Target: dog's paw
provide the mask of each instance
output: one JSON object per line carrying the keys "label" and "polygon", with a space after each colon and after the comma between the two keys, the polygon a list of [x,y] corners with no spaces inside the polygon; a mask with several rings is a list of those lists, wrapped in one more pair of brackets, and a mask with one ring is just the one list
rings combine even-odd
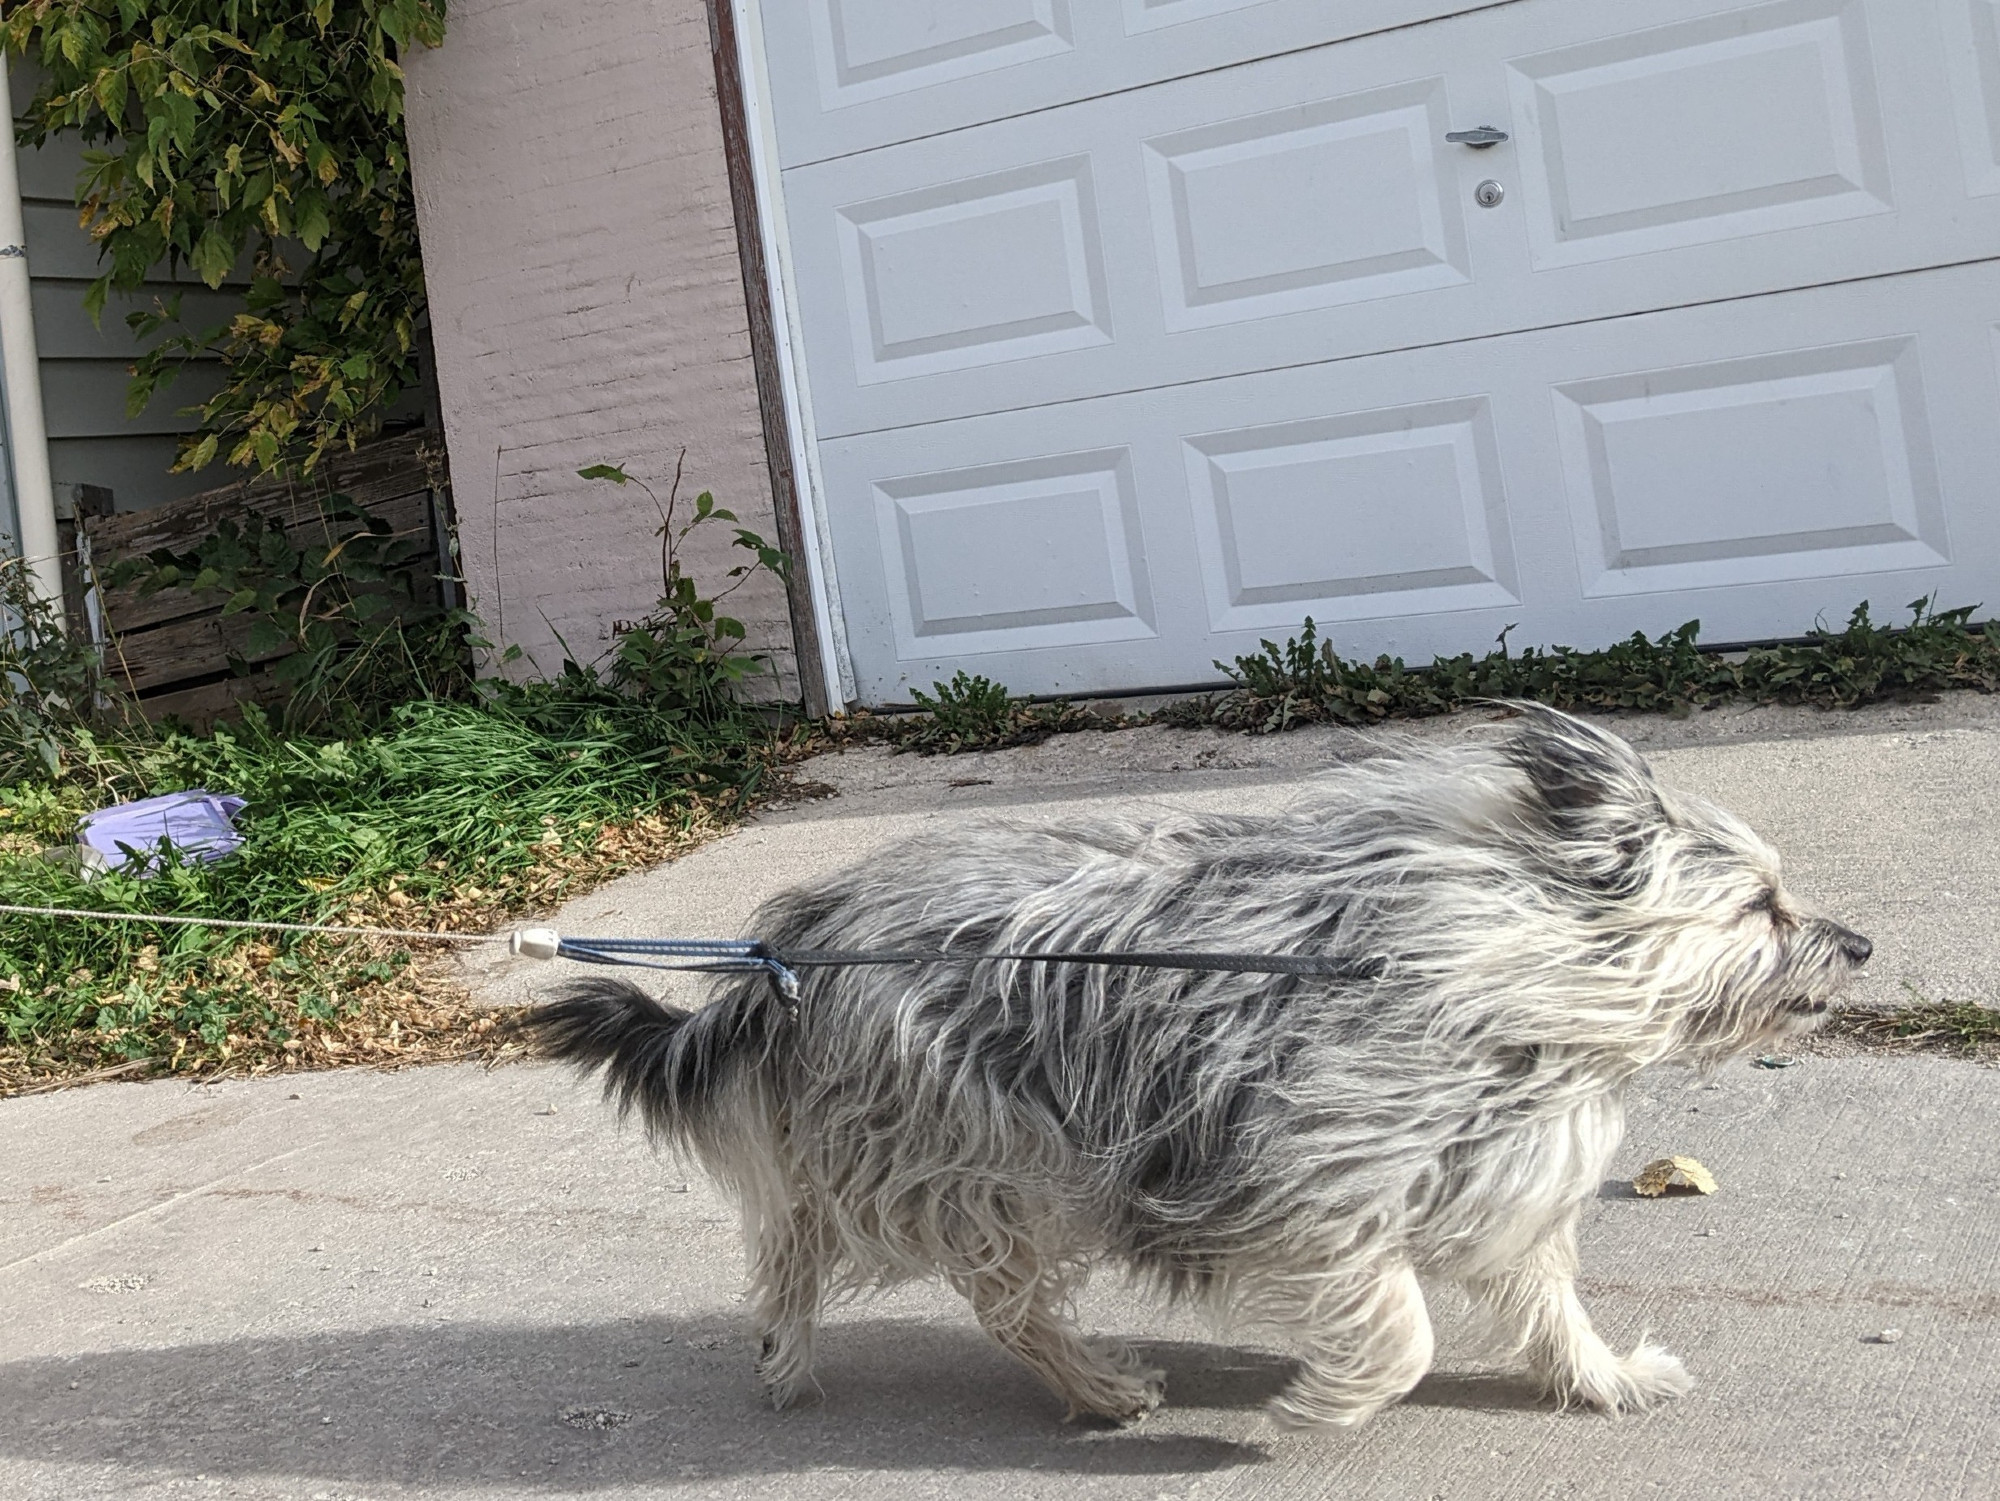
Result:
{"label": "dog's paw", "polygon": [[1687,1394],[1694,1383],[1680,1360],[1661,1347],[1643,1340],[1630,1356],[1607,1362],[1603,1368],[1579,1373],[1573,1387],[1574,1398],[1597,1410],[1611,1414],[1642,1411]]}
{"label": "dog's paw", "polygon": [[1160,1406],[1164,1400],[1166,1375],[1164,1370],[1134,1364],[1091,1382],[1087,1391],[1072,1392],[1065,1422],[1095,1419],[1126,1425],[1140,1423]]}
{"label": "dog's paw", "polygon": [[765,1399],[774,1411],[782,1412],[790,1409],[811,1405],[823,1399],[824,1391],[809,1372],[802,1372],[780,1379],[764,1378],[762,1383]]}
{"label": "dog's paw", "polygon": [[810,1395],[817,1395],[819,1390],[812,1377],[809,1362],[797,1347],[785,1346],[767,1335],[756,1365],[756,1371],[767,1401],[775,1411],[782,1411],[797,1406]]}
{"label": "dog's paw", "polygon": [[1367,1422],[1387,1403],[1383,1400],[1339,1404],[1311,1400],[1297,1390],[1288,1390],[1266,1403],[1266,1413],[1275,1426],[1293,1432],[1320,1432],[1357,1427]]}
{"label": "dog's paw", "polygon": [[1621,1364],[1621,1368],[1640,1405],[1648,1406],[1687,1395],[1693,1388],[1693,1379],[1679,1359],[1660,1346],[1642,1341]]}

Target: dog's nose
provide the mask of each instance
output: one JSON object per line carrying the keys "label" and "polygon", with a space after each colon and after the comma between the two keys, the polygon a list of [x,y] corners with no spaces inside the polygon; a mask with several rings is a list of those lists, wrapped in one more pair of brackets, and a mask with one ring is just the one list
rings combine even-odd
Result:
{"label": "dog's nose", "polygon": [[1872,955],[1873,945],[1869,938],[1842,927],[1839,938],[1839,945],[1843,954],[1853,963],[1857,965],[1866,963]]}

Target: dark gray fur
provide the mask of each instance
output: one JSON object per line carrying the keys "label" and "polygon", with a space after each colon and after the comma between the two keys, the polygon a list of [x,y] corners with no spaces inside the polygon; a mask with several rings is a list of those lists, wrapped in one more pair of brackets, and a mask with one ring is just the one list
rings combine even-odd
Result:
{"label": "dark gray fur", "polygon": [[1350,980],[1029,964],[808,971],[794,1009],[762,978],[737,979],[691,1016],[614,981],[592,981],[528,1022],[549,1052],[608,1073],[608,1089],[662,1140],[690,1151],[744,1200],[767,1383],[782,1406],[808,1382],[814,1322],[828,1298],[911,1277],[941,1275],[968,1295],[983,1324],[1079,1410],[1132,1418],[1159,1400],[1158,1375],[1078,1337],[1062,1309],[1090,1265],[1109,1261],[1218,1312],[1282,1329],[1303,1347],[1304,1370],[1275,1411],[1294,1423],[1355,1423],[1408,1388],[1429,1364],[1432,1336],[1416,1274],[1466,1284],[1555,1391],[1608,1409],[1638,1407],[1686,1388],[1679,1362],[1649,1344],[1621,1359],[1597,1339],[1573,1294],[1575,1216],[1618,1142],[1624,1081],[1663,1058],[1709,1063],[1800,1030],[1866,955],[1866,940],[1800,910],[1779,884],[1776,856],[1735,818],[1664,788],[1621,740],[1553,711],[1527,709],[1503,740],[1438,749],[1399,747],[1332,769],[1291,814],[1125,816],[1055,828],[983,823],[893,849],[766,903],[749,930],[776,949],[1187,950],[1340,955],[1383,962],[1379,978]]}

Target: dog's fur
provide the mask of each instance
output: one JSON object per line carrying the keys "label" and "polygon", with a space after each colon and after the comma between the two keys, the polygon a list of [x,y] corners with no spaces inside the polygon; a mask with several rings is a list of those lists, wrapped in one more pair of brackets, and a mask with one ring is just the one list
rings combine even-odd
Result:
{"label": "dog's fur", "polygon": [[1621,1358],[1596,1335],[1574,1289],[1577,1220],[1621,1137],[1623,1086],[1643,1066],[1669,1059],[1707,1065],[1805,1031],[1869,952],[1867,939],[1801,909],[1781,888],[1777,855],[1734,816],[1660,786],[1618,737],[1551,711],[1526,706],[1503,739],[1443,748],[1401,747],[1333,768],[1284,816],[1126,815],[1056,828],[986,824],[933,833],[771,900],[750,925],[774,949],[1177,950],[1381,959],[1378,978],[1339,980],[1013,963],[810,971],[794,1008],[763,978],[733,979],[710,1006],[688,1015],[617,981],[584,984],[525,1023],[551,1055],[608,1071],[608,1091],[664,1142],[689,1151],[743,1201],[765,1384],[779,1407],[808,1387],[816,1318],[831,1297],[906,1279],[941,1275],[968,1298],[981,1324],[1080,1413],[1130,1420],[1161,1400],[1161,1374],[1078,1335],[1065,1307],[1093,1263],[1112,1262],[1221,1314],[1282,1330],[1301,1347],[1301,1370],[1273,1411],[1296,1424],[1355,1424],[1408,1391],[1429,1368],[1434,1342],[1418,1274],[1462,1283],[1554,1394],[1606,1410],[1638,1409],[1689,1387],[1680,1362],[1647,1342]]}

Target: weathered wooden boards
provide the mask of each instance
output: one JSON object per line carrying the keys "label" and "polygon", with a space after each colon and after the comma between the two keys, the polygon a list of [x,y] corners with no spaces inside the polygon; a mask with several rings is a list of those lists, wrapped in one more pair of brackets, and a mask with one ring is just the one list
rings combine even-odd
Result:
{"label": "weathered wooden boards", "polygon": [[263,670],[239,674],[231,661],[249,661],[261,669],[287,649],[254,660],[248,650],[249,622],[244,616],[223,617],[221,595],[175,588],[143,595],[136,584],[113,589],[102,582],[114,562],[160,550],[190,551],[225,519],[241,524],[253,515],[280,522],[295,542],[322,536],[329,548],[340,539],[319,506],[322,498],[338,493],[387,522],[397,536],[443,539],[447,486],[443,446],[438,433],[421,431],[385,439],[352,453],[327,457],[309,479],[258,476],[146,511],[78,518],[99,590],[98,604],[109,665],[134,693],[149,719],[174,715],[192,724],[208,723],[242,701],[271,701],[280,691]]}

